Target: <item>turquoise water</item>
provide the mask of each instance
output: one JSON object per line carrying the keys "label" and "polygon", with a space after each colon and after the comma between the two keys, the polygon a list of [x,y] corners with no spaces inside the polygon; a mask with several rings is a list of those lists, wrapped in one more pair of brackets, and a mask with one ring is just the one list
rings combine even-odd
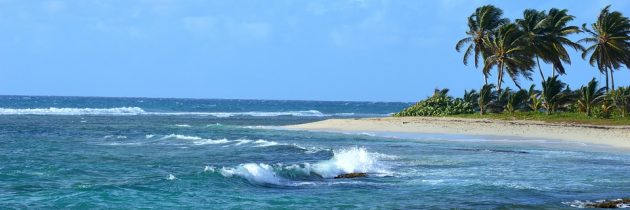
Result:
{"label": "turquoise water", "polygon": [[[285,130],[277,126],[315,121],[328,118],[384,116],[410,104],[403,103],[218,100],[123,98],[90,98],[2,96],[0,102],[0,203],[3,208],[235,208],[249,209],[268,208],[397,208],[401,209],[452,208],[476,209],[499,208],[572,208],[580,205],[580,201],[630,197],[630,155],[624,152],[580,144],[531,139],[523,141],[508,138],[434,135],[407,135],[391,133],[340,133]],[[367,172],[369,177],[352,179],[333,179],[337,175],[349,172]]]}

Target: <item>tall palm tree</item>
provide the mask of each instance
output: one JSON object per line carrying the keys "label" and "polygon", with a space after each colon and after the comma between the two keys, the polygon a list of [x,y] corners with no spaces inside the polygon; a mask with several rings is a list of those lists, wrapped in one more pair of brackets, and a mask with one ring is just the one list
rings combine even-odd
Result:
{"label": "tall palm tree", "polygon": [[605,93],[605,88],[598,88],[598,82],[593,78],[587,85],[582,87],[579,89],[580,97],[577,102],[577,104],[580,110],[586,112],[587,116],[591,116],[593,108],[600,102],[603,100]]}
{"label": "tall palm tree", "polygon": [[569,22],[573,21],[575,17],[571,15],[568,15],[568,10],[564,9],[560,10],[561,9],[552,8],[547,15],[544,22],[545,34],[545,38],[546,42],[544,42],[545,46],[549,51],[549,53],[543,55],[543,59],[548,62],[552,63],[553,67],[552,74],[554,75],[557,73],[563,76],[566,72],[563,63],[571,64],[571,60],[565,46],[569,46],[575,50],[584,50],[584,48],[579,44],[568,39],[567,36],[572,34],[581,33],[581,31],[578,26],[569,25]]}
{"label": "tall palm tree", "polygon": [[546,46],[544,32],[545,34],[545,23],[546,15],[545,11],[539,11],[531,9],[528,9],[523,12],[523,19],[516,19],[515,22],[521,31],[523,31],[525,40],[529,49],[528,50],[533,54],[536,59],[540,75],[543,81],[545,79],[544,75],[540,66],[540,57],[547,58],[546,54],[551,54]]}
{"label": "tall palm tree", "polygon": [[[468,65],[468,60],[470,56],[474,56],[474,60],[475,68],[478,68],[480,57],[485,58],[485,51],[486,51],[484,43],[485,38],[489,36],[500,26],[508,22],[508,19],[502,17],[504,11],[492,5],[486,5],[476,9],[475,12],[468,17],[468,30],[466,33],[467,37],[458,41],[456,45],[456,49],[459,53],[463,49],[464,45],[469,44],[465,51],[463,59],[463,64]],[[489,75],[487,72],[483,72],[485,84],[487,84],[487,79]]]}
{"label": "tall palm tree", "polygon": [[543,11],[539,11],[530,9],[523,12],[523,19],[517,19],[516,23],[523,32],[530,51],[535,57],[542,80],[546,80],[540,66],[540,58],[546,63],[550,63],[553,65],[552,74],[567,74],[562,62],[571,64],[570,58],[565,46],[569,46],[577,50],[583,50],[582,46],[568,39],[567,36],[572,34],[581,32],[579,27],[568,25],[575,17],[568,14],[568,10],[563,10],[552,8],[548,14]]}
{"label": "tall palm tree", "polygon": [[531,55],[528,51],[523,38],[523,32],[519,30],[515,24],[510,23],[501,26],[491,37],[489,36],[485,38],[484,43],[485,46],[488,50],[488,56],[484,62],[484,72],[489,72],[494,67],[496,67],[497,73],[497,89],[500,93],[504,76],[506,71],[516,86],[521,89],[518,79],[519,76],[523,76],[527,79],[531,80],[531,73],[532,69],[535,64]]}
{"label": "tall palm tree", "polygon": [[606,89],[609,90],[609,74],[611,83],[614,91],[614,78],[613,71],[620,68],[623,65],[629,66],[630,62],[630,20],[619,12],[615,11],[611,12],[608,5],[600,13],[596,22],[591,25],[591,29],[587,28],[585,23],[582,27],[590,36],[582,39],[578,42],[588,43],[592,44],[583,51],[582,57],[585,59],[590,54],[589,62],[593,67],[596,64],[601,73],[606,74]]}

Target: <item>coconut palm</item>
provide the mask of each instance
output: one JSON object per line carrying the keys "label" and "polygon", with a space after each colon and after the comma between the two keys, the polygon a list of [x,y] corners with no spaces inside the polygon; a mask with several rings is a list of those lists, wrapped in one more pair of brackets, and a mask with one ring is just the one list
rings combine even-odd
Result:
{"label": "coconut palm", "polygon": [[485,84],[487,85],[483,85],[479,92],[478,101],[479,108],[480,112],[480,116],[481,115],[485,114],[486,110],[490,106],[492,102],[495,97],[494,93],[492,89],[494,89],[494,85],[492,84]]}
{"label": "coconut palm", "polygon": [[579,109],[587,114],[587,116],[591,116],[593,108],[602,101],[605,94],[605,88],[598,88],[598,82],[593,78],[586,86],[582,86],[579,90],[580,95],[577,104]]}
{"label": "coconut palm", "polygon": [[563,99],[563,93],[562,95],[563,90],[567,85],[559,80],[557,75],[555,76],[549,77],[544,81],[542,83],[542,88],[541,97],[543,102],[542,104],[543,108],[545,108],[548,115],[556,111],[556,109],[560,106]]}
{"label": "coconut palm", "polygon": [[568,25],[575,17],[568,14],[568,10],[564,9],[561,10],[554,8],[549,11],[544,21],[545,35],[545,42],[542,43],[547,46],[542,47],[548,49],[547,53],[543,54],[543,60],[552,64],[553,68],[552,74],[554,75],[557,73],[563,76],[566,72],[563,63],[571,64],[571,60],[565,46],[569,46],[575,50],[585,50],[580,44],[574,42],[567,38],[569,35],[582,32],[581,31],[578,26]]}
{"label": "coconut palm", "polygon": [[528,106],[530,109],[531,110],[535,112],[539,112],[542,106],[542,100],[540,96],[541,95],[541,91],[535,89],[535,85],[533,83],[528,90],[529,101]]}
{"label": "coconut palm", "polygon": [[515,92],[510,92],[505,106],[505,110],[509,112],[510,114],[514,114],[516,110],[519,110],[527,101],[529,95],[527,90],[519,90]]}
{"label": "coconut palm", "polygon": [[535,63],[524,42],[523,34],[514,23],[510,23],[501,26],[491,37],[489,36],[485,38],[484,44],[488,51],[488,56],[484,62],[484,72],[489,72],[492,68],[496,67],[497,73],[497,91],[501,90],[504,74],[507,73],[518,88],[522,89],[517,79],[521,76],[531,80],[531,72]]}
{"label": "coconut palm", "polygon": [[596,22],[591,25],[591,29],[587,28],[585,23],[582,27],[590,36],[579,41],[583,43],[592,44],[584,50],[582,56],[585,60],[590,53],[589,63],[593,66],[597,63],[597,68],[606,75],[606,87],[609,91],[609,77],[612,84],[612,88],[614,91],[614,76],[613,71],[620,68],[623,65],[629,66],[630,62],[630,20],[619,12],[609,10],[610,6],[606,6],[600,13]]}
{"label": "coconut palm", "polygon": [[[474,56],[474,60],[475,68],[478,68],[480,57],[485,58],[485,51],[486,51],[484,43],[485,38],[489,36],[500,26],[508,22],[508,19],[502,17],[504,11],[492,5],[486,5],[476,9],[475,12],[468,17],[468,30],[466,33],[467,37],[458,41],[456,45],[456,49],[459,53],[463,49],[464,45],[469,44],[465,51],[463,59],[463,64],[468,65],[468,60],[470,56]],[[483,72],[485,84],[488,84],[487,79],[489,75],[488,72]]]}
{"label": "coconut palm", "polygon": [[546,54],[551,54],[546,46],[547,46],[545,38],[545,26],[546,15],[545,11],[539,11],[531,9],[528,9],[523,12],[523,19],[516,19],[515,22],[521,31],[523,31],[525,40],[529,49],[528,49],[534,56],[538,65],[539,72],[541,76],[542,80],[544,80],[544,75],[540,66],[540,57],[547,58]]}
{"label": "coconut palm", "polygon": [[629,112],[630,112],[630,87],[620,87],[614,91],[612,91],[609,93],[611,101],[612,101],[612,105],[617,108],[622,118],[623,118],[627,117]]}
{"label": "coconut palm", "polygon": [[473,89],[469,91],[465,91],[463,98],[464,101],[470,103],[474,110],[480,109],[479,108],[478,101],[479,97],[479,93],[478,94],[476,90]]}

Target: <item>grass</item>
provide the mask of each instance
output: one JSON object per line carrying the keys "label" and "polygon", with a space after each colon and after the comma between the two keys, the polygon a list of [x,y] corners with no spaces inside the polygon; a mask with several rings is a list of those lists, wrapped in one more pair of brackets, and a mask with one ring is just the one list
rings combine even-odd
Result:
{"label": "grass", "polygon": [[448,117],[456,117],[474,119],[485,119],[508,120],[530,120],[547,122],[552,123],[571,123],[580,124],[603,125],[630,125],[630,118],[613,117],[609,119],[605,119],[586,116],[585,114],[581,113],[571,113],[569,112],[557,113],[550,115],[546,115],[545,113],[537,112],[517,112],[513,114],[506,113],[494,114],[492,113],[481,115],[478,113],[472,114],[468,114],[452,115]]}

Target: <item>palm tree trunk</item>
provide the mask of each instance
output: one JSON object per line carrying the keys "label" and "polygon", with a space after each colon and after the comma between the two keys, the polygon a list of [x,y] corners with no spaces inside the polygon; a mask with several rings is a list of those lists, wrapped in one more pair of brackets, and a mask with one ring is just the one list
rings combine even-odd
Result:
{"label": "palm tree trunk", "polygon": [[556,65],[552,64],[552,77],[556,75],[555,66]]}
{"label": "palm tree trunk", "polygon": [[540,74],[543,81],[545,80],[545,79],[544,75],[540,66],[539,58],[537,54],[536,56],[536,59]]}
{"label": "palm tree trunk", "polygon": [[488,77],[485,73],[484,75],[484,81],[485,85],[488,85]]}
{"label": "palm tree trunk", "polygon": [[614,77],[613,70],[612,68],[608,68],[610,69],[611,83],[613,92],[615,89]]}
{"label": "palm tree trunk", "polygon": [[503,82],[503,63],[499,64],[499,72],[497,78],[498,78],[497,85],[497,89],[500,93],[501,91],[501,85]]}
{"label": "palm tree trunk", "polygon": [[606,91],[608,92],[610,90],[609,87],[609,80],[608,69],[606,66],[605,68],[606,84]]}

